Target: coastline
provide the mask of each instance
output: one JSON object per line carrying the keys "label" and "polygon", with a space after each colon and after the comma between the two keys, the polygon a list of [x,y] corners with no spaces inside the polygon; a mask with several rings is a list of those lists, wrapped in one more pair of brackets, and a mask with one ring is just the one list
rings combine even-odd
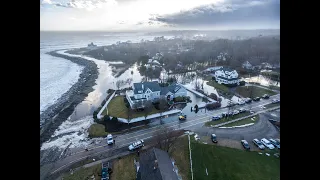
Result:
{"label": "coastline", "polygon": [[76,106],[80,103],[86,98],[89,93],[93,91],[93,87],[96,83],[95,82],[98,77],[99,72],[96,63],[82,58],[75,57],[71,57],[56,53],[60,50],[57,50],[46,53],[52,56],[63,58],[71,61],[83,67],[84,67],[81,73],[77,82],[73,84],[71,88],[58,99],[56,103],[49,107],[44,111],[40,115],[40,122],[44,122],[40,130],[40,148],[43,143],[50,139],[55,130],[72,114]]}

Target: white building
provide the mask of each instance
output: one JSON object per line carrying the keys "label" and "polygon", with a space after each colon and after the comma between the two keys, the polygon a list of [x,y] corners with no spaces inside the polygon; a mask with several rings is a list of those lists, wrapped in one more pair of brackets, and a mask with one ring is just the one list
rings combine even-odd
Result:
{"label": "white building", "polygon": [[220,84],[239,84],[239,80],[240,81],[238,77],[238,74],[236,70],[233,70],[229,68],[224,67],[216,71],[215,72],[215,80]]}
{"label": "white building", "polygon": [[250,70],[254,69],[254,68],[250,62],[248,61],[247,61],[243,63],[242,66],[245,70],[246,69]]}
{"label": "white building", "polygon": [[134,104],[141,101],[142,103],[149,100],[153,102],[155,102],[160,99],[161,96],[171,100],[172,98],[180,96],[187,96],[187,92],[185,88],[179,85],[175,84],[173,84],[167,87],[160,87],[157,80],[152,82],[133,83],[133,90],[126,91],[126,97],[132,109]]}

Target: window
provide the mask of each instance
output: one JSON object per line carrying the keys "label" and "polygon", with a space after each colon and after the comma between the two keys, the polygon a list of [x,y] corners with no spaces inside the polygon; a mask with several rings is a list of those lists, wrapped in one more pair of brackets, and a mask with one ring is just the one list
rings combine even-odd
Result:
{"label": "window", "polygon": [[146,94],[145,97],[146,99]]}

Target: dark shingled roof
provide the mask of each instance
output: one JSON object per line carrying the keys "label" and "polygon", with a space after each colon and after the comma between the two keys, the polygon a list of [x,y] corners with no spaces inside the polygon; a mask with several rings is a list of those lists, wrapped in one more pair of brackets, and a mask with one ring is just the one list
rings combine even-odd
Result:
{"label": "dark shingled roof", "polygon": [[230,81],[234,80],[238,80],[240,78],[225,78],[227,77],[218,76],[218,78]]}
{"label": "dark shingled roof", "polygon": [[[140,94],[137,92],[141,90],[143,91],[143,93],[149,88],[150,90],[154,92],[156,91],[160,91],[160,87],[158,83],[158,81],[151,81],[153,82],[149,82],[135,83],[133,84],[134,88],[134,94]],[[142,83],[144,87],[142,90],[142,88]]]}
{"label": "dark shingled roof", "polygon": [[[153,148],[140,155],[140,163],[139,161],[140,166],[139,170],[137,174],[137,180],[178,180],[178,176],[177,176],[176,172],[173,171],[174,169],[172,162],[167,152],[164,151],[156,148]],[[154,169],[155,165],[155,160],[157,160],[157,168]]]}
{"label": "dark shingled roof", "polygon": [[181,86],[174,83],[175,84],[172,84],[167,87],[162,87],[161,90],[160,95],[165,95],[170,91],[172,93],[176,93],[181,87]]}

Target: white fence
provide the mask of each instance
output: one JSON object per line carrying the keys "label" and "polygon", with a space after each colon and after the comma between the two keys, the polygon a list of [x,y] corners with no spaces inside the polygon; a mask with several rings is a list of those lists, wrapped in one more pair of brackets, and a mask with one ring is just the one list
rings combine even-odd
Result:
{"label": "white fence", "polygon": [[100,119],[104,116],[101,116],[101,114],[106,107],[107,109],[107,106],[111,100],[115,95],[115,91],[116,92],[115,90],[113,93],[106,102],[97,115],[97,118]]}

